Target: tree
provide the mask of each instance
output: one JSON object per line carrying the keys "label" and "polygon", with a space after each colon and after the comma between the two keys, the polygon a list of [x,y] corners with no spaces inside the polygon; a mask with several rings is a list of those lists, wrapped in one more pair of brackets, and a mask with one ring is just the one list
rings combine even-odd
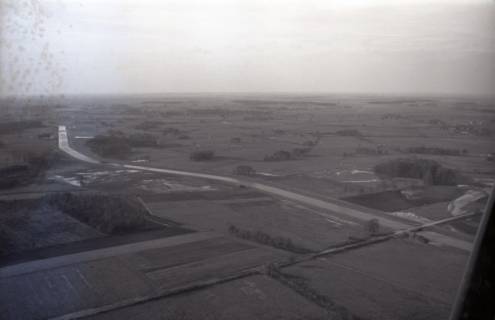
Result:
{"label": "tree", "polygon": [[234,174],[238,175],[251,176],[252,176],[256,175],[256,171],[250,166],[246,165],[238,165],[234,170]]}
{"label": "tree", "polygon": [[376,235],[379,231],[380,227],[379,220],[375,218],[371,218],[373,219],[368,220],[365,225],[365,231],[370,235]]}
{"label": "tree", "polygon": [[195,151],[190,154],[190,159],[194,161],[207,161],[213,159],[214,155],[214,151],[210,150],[202,150],[198,151]]}
{"label": "tree", "polygon": [[292,157],[290,152],[283,150],[281,150],[274,153],[275,154],[265,156],[264,161],[282,161],[291,160]]}

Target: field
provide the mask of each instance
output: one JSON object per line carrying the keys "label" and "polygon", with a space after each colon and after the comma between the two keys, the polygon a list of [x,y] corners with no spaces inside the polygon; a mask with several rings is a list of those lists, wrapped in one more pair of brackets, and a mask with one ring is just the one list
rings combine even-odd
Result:
{"label": "field", "polygon": [[[256,276],[224,284],[206,291],[199,291],[174,297],[165,301],[161,300],[144,305],[136,306],[127,310],[89,318],[97,320],[121,319],[129,316],[134,319],[149,319],[157,316],[172,319],[226,319],[272,319],[276,318],[283,319],[327,319],[327,313],[323,309],[313,305],[287,288],[264,276]],[[188,308],[192,303],[196,308]]]}
{"label": "field", "polygon": [[285,269],[285,273],[305,279],[315,291],[327,297],[335,303],[353,311],[354,314],[365,319],[415,319],[419,317],[423,319],[447,319],[465,266],[466,259],[462,253],[445,251],[438,248],[423,245],[405,240],[399,240],[348,252],[340,255],[330,256]]}
{"label": "field", "polygon": [[[42,265],[30,261],[5,268],[0,272],[0,285],[2,297],[1,305],[5,319],[44,319],[91,308],[98,308],[133,300],[148,299],[157,295],[171,293],[186,285],[202,287],[212,278],[228,277],[248,268],[285,257],[283,252],[259,247],[209,234],[189,234],[185,235],[161,239],[159,244],[155,242],[138,242],[139,247],[122,254],[121,250],[109,249],[92,250],[90,254],[84,252],[71,256],[72,262],[68,259],[60,260],[55,257],[48,260]],[[25,304],[24,308],[17,307],[21,303]],[[289,295],[289,300],[297,299]],[[313,307],[314,312],[318,313],[318,309]],[[239,286],[233,283],[234,288]]]}
{"label": "field", "polygon": [[[335,316],[352,319],[447,319],[469,253],[482,208],[495,181],[494,111],[494,101],[471,98],[441,97],[386,97],[331,95],[238,95],[190,95],[103,97],[70,97],[40,101],[1,101],[0,120],[0,236],[3,261],[0,267],[0,294],[6,319],[32,318],[37,319],[67,315],[104,319],[322,319]],[[479,213],[467,221],[450,223],[374,244],[366,242],[391,232],[451,217],[459,213]],[[60,146],[59,126],[66,126],[69,147],[95,161],[80,161]],[[316,258],[311,253],[363,242],[362,247]]]}

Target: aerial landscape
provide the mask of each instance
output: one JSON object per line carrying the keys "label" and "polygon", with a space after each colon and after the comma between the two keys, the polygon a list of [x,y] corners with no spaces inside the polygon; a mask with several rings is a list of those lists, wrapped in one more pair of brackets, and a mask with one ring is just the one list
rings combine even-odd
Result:
{"label": "aerial landscape", "polygon": [[493,234],[490,241],[495,180],[495,1],[487,0],[0,0],[0,320],[449,320],[481,319],[485,312],[495,316],[495,305],[486,292],[495,288],[488,279],[493,270]]}
{"label": "aerial landscape", "polygon": [[[96,319],[148,319],[160,314],[166,319],[328,319],[417,319],[439,319],[447,317],[465,266],[481,214],[495,179],[493,140],[494,106],[491,100],[445,97],[426,98],[330,95],[195,95],[104,97],[68,97],[64,100],[2,101],[0,128],[2,152],[0,205],[2,209],[0,234],[2,262],[0,268],[3,319],[87,318]],[[191,300],[200,308],[187,308]]]}

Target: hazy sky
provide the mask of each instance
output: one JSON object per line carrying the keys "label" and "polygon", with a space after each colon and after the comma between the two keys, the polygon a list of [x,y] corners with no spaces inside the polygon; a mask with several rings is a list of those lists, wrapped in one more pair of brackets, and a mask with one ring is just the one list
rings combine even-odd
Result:
{"label": "hazy sky", "polygon": [[495,0],[222,0],[127,0],[0,0],[0,76],[0,94],[146,93],[151,92],[331,92],[490,94],[495,87]]}

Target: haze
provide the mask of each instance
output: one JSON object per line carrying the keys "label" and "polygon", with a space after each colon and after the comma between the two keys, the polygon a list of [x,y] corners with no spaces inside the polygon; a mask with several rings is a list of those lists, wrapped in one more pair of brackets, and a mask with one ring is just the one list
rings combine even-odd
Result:
{"label": "haze", "polygon": [[490,94],[495,85],[495,2],[486,0],[458,1],[351,1],[347,0],[321,1],[294,0],[290,1],[217,0],[211,1],[123,1],[119,0],[41,1],[0,0],[2,13],[0,54],[1,74],[0,95],[142,93],[190,92],[304,92],[402,94]]}

